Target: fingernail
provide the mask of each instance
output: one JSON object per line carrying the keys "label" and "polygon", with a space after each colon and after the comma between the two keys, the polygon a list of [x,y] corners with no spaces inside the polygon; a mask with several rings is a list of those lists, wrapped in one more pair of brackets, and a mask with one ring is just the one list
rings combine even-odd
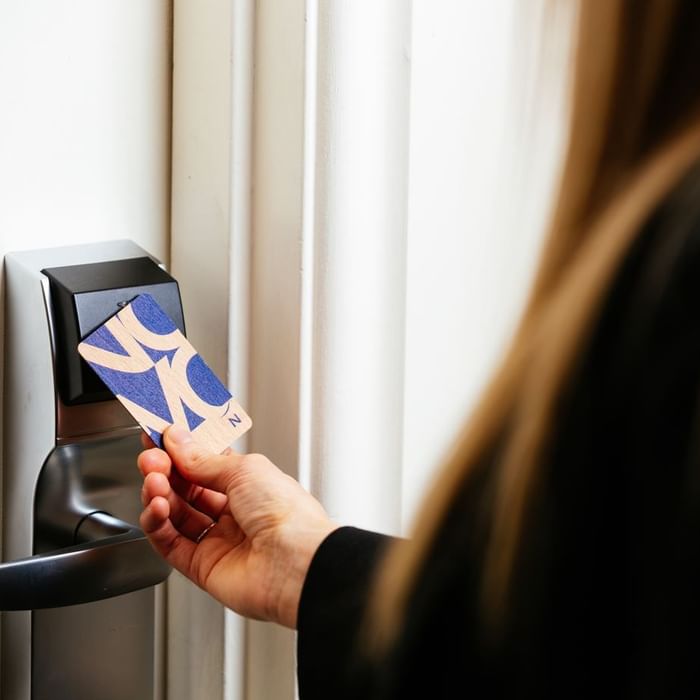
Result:
{"label": "fingernail", "polygon": [[176,444],[184,445],[192,441],[192,437],[190,433],[186,430],[178,426],[174,425],[168,429],[167,434],[169,440]]}

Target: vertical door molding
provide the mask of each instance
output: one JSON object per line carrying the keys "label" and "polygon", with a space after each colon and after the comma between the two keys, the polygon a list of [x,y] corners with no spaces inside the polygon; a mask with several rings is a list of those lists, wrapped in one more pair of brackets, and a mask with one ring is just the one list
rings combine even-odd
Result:
{"label": "vertical door molding", "polygon": [[[180,283],[188,336],[220,377],[224,377],[245,406],[248,401],[248,358],[251,158],[254,0],[174,0],[172,176],[172,271]],[[178,575],[172,575],[168,585],[168,700],[238,700],[244,697],[244,621]],[[237,446],[245,450],[244,441]]]}
{"label": "vertical door molding", "polygon": [[[249,442],[250,449],[265,454],[282,469],[293,476],[298,476],[300,377],[301,299],[302,278],[306,273],[302,265],[305,173],[304,160],[305,119],[306,33],[305,15],[307,3],[303,0],[259,0],[256,4],[254,62],[254,99],[251,275],[250,374],[249,406],[254,423]],[[246,695],[247,700],[291,700],[295,695],[294,633],[274,625],[252,621],[247,624]]]}
{"label": "vertical door molding", "polygon": [[308,478],[313,491],[319,496],[333,518],[386,532],[396,532],[400,526],[406,274],[406,209],[407,205],[411,3],[401,0],[320,3],[318,19],[315,191],[313,257],[313,307],[309,309],[312,361],[310,365],[309,445]]}

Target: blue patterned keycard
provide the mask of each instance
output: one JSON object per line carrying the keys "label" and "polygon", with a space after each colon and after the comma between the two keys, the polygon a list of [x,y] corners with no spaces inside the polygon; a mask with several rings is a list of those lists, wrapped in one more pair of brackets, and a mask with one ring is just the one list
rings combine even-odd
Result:
{"label": "blue patterned keycard", "polygon": [[253,422],[168,316],[149,294],[141,294],[86,337],[78,347],[78,351],[152,439],[157,446],[162,447],[162,434],[167,426],[174,424],[189,430],[196,441],[219,454],[251,427]]}

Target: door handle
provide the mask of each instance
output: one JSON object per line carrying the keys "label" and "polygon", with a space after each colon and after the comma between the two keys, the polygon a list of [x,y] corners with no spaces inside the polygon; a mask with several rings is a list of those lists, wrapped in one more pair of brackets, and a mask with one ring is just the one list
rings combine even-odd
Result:
{"label": "door handle", "polygon": [[72,546],[6,563],[0,565],[0,610],[10,611],[60,607],[96,601],[134,591],[162,582],[170,574],[170,567],[152,548],[143,532],[139,528],[101,511],[95,511],[84,517],[76,528],[75,539],[78,543]]}

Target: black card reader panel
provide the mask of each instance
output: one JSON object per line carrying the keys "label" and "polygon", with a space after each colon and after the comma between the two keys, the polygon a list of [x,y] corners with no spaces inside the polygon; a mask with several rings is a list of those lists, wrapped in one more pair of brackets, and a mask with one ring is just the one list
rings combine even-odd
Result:
{"label": "black card reader panel", "polygon": [[105,400],[113,398],[110,391],[77,352],[77,346],[82,339],[140,293],[149,293],[173,320],[181,331],[185,332],[181,301],[177,282],[148,256],[107,262],[49,268],[42,270],[49,280],[55,347],[55,373],[59,395],[64,404],[72,405]]}

